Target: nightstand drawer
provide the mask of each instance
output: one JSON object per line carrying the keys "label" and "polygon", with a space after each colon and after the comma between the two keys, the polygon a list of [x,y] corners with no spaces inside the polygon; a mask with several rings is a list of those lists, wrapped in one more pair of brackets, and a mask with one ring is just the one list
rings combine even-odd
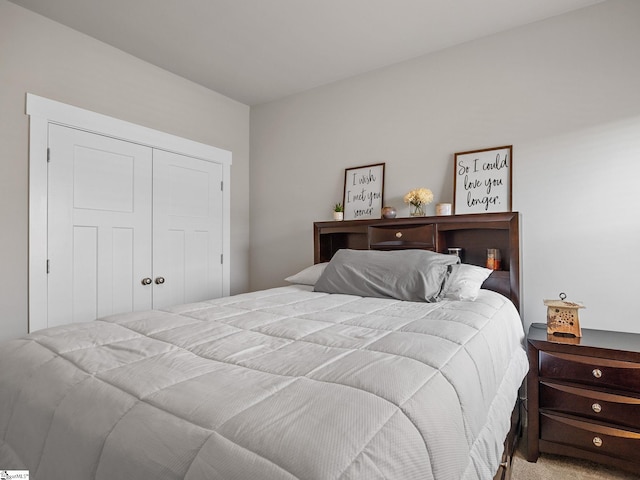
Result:
{"label": "nightstand drawer", "polygon": [[399,226],[370,226],[368,232],[370,249],[404,249],[408,248],[427,249],[431,250],[435,248],[434,233],[434,225],[403,225]]}
{"label": "nightstand drawer", "polygon": [[640,430],[640,398],[625,396],[545,382],[541,382],[539,388],[539,408],[575,415],[604,422],[613,423],[620,426],[635,428]]}
{"label": "nightstand drawer", "polygon": [[634,461],[640,461],[640,433],[598,425],[570,418],[540,413],[540,439],[545,440],[578,448],[585,451],[594,452],[612,457]]}
{"label": "nightstand drawer", "polygon": [[640,364],[631,362],[569,354],[545,352],[541,350],[539,360],[539,376],[550,379],[557,379],[569,382],[573,382],[596,386],[607,387],[634,392],[640,392]]}

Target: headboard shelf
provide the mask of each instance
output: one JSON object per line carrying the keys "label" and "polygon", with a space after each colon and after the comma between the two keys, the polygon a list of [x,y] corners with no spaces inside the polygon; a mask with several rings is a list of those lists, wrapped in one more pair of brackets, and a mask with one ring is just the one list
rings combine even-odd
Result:
{"label": "headboard shelf", "polygon": [[446,216],[316,222],[314,224],[314,263],[328,262],[339,249],[347,248],[352,249],[398,250],[403,249],[425,249],[447,254],[449,248],[458,247],[463,249],[462,258],[463,263],[485,266],[487,248],[499,248],[502,257],[501,270],[493,272],[482,287],[494,290],[510,298],[518,310],[520,310],[520,267],[519,212],[506,212],[504,213],[472,214]]}

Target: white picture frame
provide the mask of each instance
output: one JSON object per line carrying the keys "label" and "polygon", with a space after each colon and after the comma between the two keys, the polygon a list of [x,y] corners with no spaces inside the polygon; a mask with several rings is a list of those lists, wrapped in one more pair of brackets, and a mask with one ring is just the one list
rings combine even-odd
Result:
{"label": "white picture frame", "polygon": [[381,218],[381,212],[383,204],[384,184],[384,175],[385,163],[374,164],[345,169],[343,200],[344,216],[344,220],[374,219]]}
{"label": "white picture frame", "polygon": [[512,145],[455,153],[454,174],[454,202],[453,206],[454,214],[508,212],[512,211]]}

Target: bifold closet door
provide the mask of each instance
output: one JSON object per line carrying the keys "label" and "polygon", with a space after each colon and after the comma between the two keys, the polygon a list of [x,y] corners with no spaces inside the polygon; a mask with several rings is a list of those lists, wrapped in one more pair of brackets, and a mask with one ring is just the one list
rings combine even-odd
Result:
{"label": "bifold closet door", "polygon": [[154,274],[153,307],[160,308],[171,305],[194,302],[220,297],[223,293],[222,249],[223,245],[222,219],[223,205],[222,176],[222,165],[161,150],[153,150],[153,190],[154,194],[153,209],[153,270]]}
{"label": "bifold closet door", "polygon": [[49,271],[48,280],[48,326],[91,320],[104,315],[152,308],[152,286],[141,281],[152,275],[152,149],[132,143],[57,125],[49,125],[50,161],[48,165],[48,246]]}
{"label": "bifold closet door", "polygon": [[222,165],[71,128],[51,124],[49,134],[50,160],[48,170],[48,326],[91,320],[112,314],[156,308],[220,297],[223,293],[222,249],[223,245],[222,218],[223,204]]}

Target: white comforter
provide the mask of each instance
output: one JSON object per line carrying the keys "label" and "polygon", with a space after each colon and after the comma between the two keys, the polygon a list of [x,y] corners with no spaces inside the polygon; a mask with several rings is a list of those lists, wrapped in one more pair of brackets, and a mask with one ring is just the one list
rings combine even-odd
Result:
{"label": "white comforter", "polygon": [[522,326],[513,305],[501,295],[483,290],[476,302],[417,303],[310,292],[308,287],[289,286],[155,311],[112,316],[98,321],[43,330],[0,346],[0,469],[28,469],[35,479],[321,479],[490,479],[496,472],[517,390],[527,370]]}

